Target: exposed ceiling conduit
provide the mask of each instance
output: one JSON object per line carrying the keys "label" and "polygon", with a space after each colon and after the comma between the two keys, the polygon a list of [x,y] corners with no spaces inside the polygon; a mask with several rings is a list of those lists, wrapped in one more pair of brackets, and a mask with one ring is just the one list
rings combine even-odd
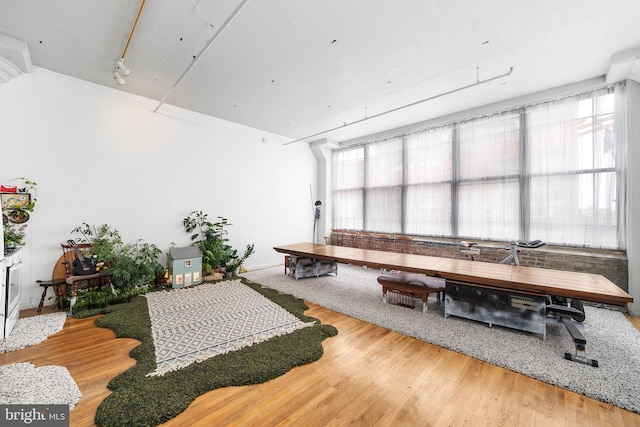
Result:
{"label": "exposed ceiling conduit", "polygon": [[211,46],[221,34],[230,24],[249,1],[250,0],[243,0],[236,8],[204,47],[187,68],[168,92],[164,96],[154,110],[154,114],[163,105],[166,100],[173,92],[186,76],[193,68]]}
{"label": "exposed ceiling conduit", "polygon": [[141,0],[138,9],[131,27],[122,52],[120,56],[121,59],[125,59],[127,51],[137,25],[141,14],[146,1],[147,0]]}
{"label": "exposed ceiling conduit", "polygon": [[337,130],[350,126],[385,115],[432,100],[457,92],[490,82],[510,75],[514,69],[511,66],[509,71],[503,74],[482,80],[478,79],[475,83],[463,86],[417,101],[398,107],[370,116],[365,116],[364,118],[348,123],[320,132],[308,136],[284,143],[283,145],[287,145],[312,138]]}

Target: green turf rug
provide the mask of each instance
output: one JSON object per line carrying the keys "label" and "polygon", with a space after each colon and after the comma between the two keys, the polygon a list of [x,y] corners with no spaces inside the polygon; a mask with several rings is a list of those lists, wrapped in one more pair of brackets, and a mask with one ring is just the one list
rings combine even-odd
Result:
{"label": "green turf rug", "polygon": [[136,365],[111,381],[108,386],[112,392],[98,408],[95,419],[96,424],[103,427],[128,425],[137,426],[156,426],[173,418],[186,409],[189,404],[199,396],[217,388],[262,383],[286,373],[293,368],[318,360],[323,355],[322,340],[337,334],[337,329],[330,325],[323,325],[316,319],[303,315],[307,308],[303,300],[263,287],[258,284],[242,279],[243,283],[285,309],[304,322],[316,322],[312,327],[305,327],[235,351],[218,355],[198,363],[194,363],[179,370],[159,376],[147,376],[157,368],[147,301],[146,297],[135,297],[128,303],[110,307],[107,314],[97,320],[95,325],[112,329],[119,338],[125,337],[140,340],[141,344],[131,351],[131,356],[137,360]]}

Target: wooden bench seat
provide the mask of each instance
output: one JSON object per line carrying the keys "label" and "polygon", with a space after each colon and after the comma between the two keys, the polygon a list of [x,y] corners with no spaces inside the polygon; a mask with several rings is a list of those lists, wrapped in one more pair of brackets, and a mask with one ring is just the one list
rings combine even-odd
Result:
{"label": "wooden bench seat", "polygon": [[423,305],[423,312],[427,312],[427,307],[428,295],[432,293],[437,293],[438,302],[444,294],[445,288],[445,280],[421,274],[402,272],[392,272],[378,276],[377,281],[382,285],[383,291],[383,301],[387,304],[389,291],[396,292],[414,298],[421,298]]}

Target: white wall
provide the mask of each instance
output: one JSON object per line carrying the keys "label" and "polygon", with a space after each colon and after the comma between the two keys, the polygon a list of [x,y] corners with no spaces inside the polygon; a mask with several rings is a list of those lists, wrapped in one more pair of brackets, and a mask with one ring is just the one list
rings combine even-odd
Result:
{"label": "white wall", "polygon": [[628,204],[627,217],[627,252],[629,268],[629,292],[634,298],[635,302],[629,305],[631,313],[640,317],[640,221],[635,217],[635,213],[640,214],[640,168],[635,167],[635,163],[640,160],[640,120],[640,84],[629,80],[627,84],[627,98],[628,102],[627,119],[627,130],[628,144],[627,167],[628,171],[627,182],[627,200]]}
{"label": "white wall", "polygon": [[34,280],[51,278],[52,270],[61,253],[60,243],[72,237],[71,230],[84,221],[91,224],[108,224],[118,229],[126,243],[142,238],[166,251],[172,242],[182,247],[191,243],[181,220],[193,210],[203,210],[212,219],[223,215],[233,224],[229,229],[230,243],[241,252],[248,243],[255,243],[255,252],[246,263],[246,268],[257,268],[282,262],[282,256],[271,249],[275,245],[310,240],[313,222],[309,204],[309,188],[316,185],[317,163],[307,143],[282,145],[280,136],[165,105],[156,113],[152,113],[157,103],[45,70],[37,68],[34,73],[22,76],[0,86],[0,119],[2,123],[0,141],[0,182],[24,176],[38,183],[37,204],[29,224],[24,256],[22,309],[38,306],[41,290]]}

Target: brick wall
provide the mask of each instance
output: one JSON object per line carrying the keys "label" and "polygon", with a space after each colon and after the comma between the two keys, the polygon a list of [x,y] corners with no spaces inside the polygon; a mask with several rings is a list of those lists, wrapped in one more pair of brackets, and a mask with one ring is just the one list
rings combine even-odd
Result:
{"label": "brick wall", "polygon": [[[602,250],[579,248],[572,248],[546,245],[539,248],[531,249],[521,248],[518,255],[521,265],[543,268],[599,274],[604,276],[624,290],[628,292],[628,262],[625,251],[613,250]],[[327,243],[337,245],[358,247],[395,252],[401,252],[432,256],[462,259],[466,258],[460,251],[460,240],[416,238],[406,241],[398,239],[394,236],[365,233],[360,234],[356,233],[346,234],[340,231],[333,230]],[[478,241],[479,254],[476,258],[477,261],[492,262],[499,262],[509,254],[501,248],[508,246],[508,242],[496,242]]]}

